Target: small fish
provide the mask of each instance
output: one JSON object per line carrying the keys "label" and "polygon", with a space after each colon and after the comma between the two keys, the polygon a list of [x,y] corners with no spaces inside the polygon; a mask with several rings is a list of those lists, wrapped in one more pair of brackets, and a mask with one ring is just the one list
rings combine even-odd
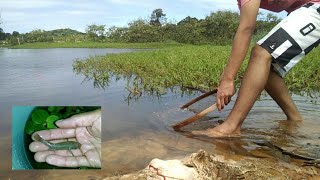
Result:
{"label": "small fish", "polygon": [[79,149],[81,145],[81,144],[75,141],[69,141],[57,143],[52,143],[45,140],[41,137],[39,136],[41,135],[37,134],[34,136],[35,140],[36,140],[42,143],[48,147],[50,151],[51,150],[66,150]]}

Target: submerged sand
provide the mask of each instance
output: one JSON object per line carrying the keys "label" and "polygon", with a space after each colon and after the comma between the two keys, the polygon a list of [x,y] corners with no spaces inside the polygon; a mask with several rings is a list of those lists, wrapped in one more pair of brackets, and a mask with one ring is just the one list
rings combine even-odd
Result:
{"label": "submerged sand", "polygon": [[[320,168],[313,166],[303,166],[300,160],[288,161],[275,156],[261,149],[247,148],[243,148],[248,146],[247,142],[240,139],[220,140],[211,141],[209,140],[191,138],[177,133],[167,133],[145,132],[133,137],[129,136],[118,139],[104,141],[102,150],[103,165],[101,170],[52,170],[12,171],[10,165],[1,164],[2,169],[8,169],[3,172],[5,179],[13,178],[12,179],[30,178],[39,179],[70,179],[111,180],[118,179],[125,180],[160,179],[197,179],[205,180],[214,179],[320,179]],[[6,156],[3,162],[10,162],[10,156]],[[10,142],[9,139],[3,139],[2,142]],[[5,147],[8,147],[7,151],[11,150],[9,144]]]}
{"label": "submerged sand", "polygon": [[188,157],[178,160],[165,160],[167,161],[156,159],[152,160],[146,168],[137,172],[125,175],[120,175],[112,177],[107,177],[103,180],[116,180],[114,179],[127,180],[162,179],[180,179],[189,180],[193,179],[198,180],[233,179],[246,179],[250,180],[259,179],[312,179],[320,179],[320,169],[311,166],[307,167],[300,167],[295,165],[262,159],[246,157],[239,160],[227,159],[221,155],[210,154],[203,150],[199,150],[197,153],[193,153]]}

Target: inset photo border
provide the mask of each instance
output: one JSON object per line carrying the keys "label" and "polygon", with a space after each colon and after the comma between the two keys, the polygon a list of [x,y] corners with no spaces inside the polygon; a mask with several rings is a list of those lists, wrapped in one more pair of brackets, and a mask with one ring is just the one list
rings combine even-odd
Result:
{"label": "inset photo border", "polygon": [[101,106],[13,106],[12,111],[12,170],[39,169],[101,169],[101,110]]}

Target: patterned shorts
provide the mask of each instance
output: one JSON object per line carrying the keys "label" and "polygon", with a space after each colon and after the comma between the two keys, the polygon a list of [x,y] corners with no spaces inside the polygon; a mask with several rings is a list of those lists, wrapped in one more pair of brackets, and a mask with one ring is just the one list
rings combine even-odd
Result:
{"label": "patterned shorts", "polygon": [[[256,43],[258,44],[269,52],[273,58],[272,64],[274,69],[279,76],[284,77],[289,70],[295,65],[306,55],[313,49],[319,45],[320,41],[320,4],[309,3],[296,10],[291,13],[276,26],[263,38]],[[320,55],[319,58],[320,61]]]}

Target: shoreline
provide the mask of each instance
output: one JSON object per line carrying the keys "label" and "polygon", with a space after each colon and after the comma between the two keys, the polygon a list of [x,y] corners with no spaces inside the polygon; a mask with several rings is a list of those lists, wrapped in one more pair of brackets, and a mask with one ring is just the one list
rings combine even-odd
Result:
{"label": "shoreline", "polygon": [[312,166],[301,167],[291,163],[281,162],[277,162],[272,159],[268,160],[251,157],[242,157],[236,161],[234,157],[230,157],[226,158],[226,156],[217,154],[211,154],[201,149],[199,151],[181,159],[177,159],[163,160],[155,158],[156,159],[151,160],[147,167],[139,171],[123,175],[119,175],[103,178],[103,180],[130,180],[157,179],[192,179],[196,180],[213,179],[263,179],[276,178],[281,180],[284,179],[316,179],[320,178],[320,169]]}
{"label": "shoreline", "polygon": [[11,46],[7,46],[7,48],[14,49],[37,49],[58,48],[109,48],[124,49],[128,48],[133,49],[141,49],[160,48],[181,46],[185,45],[184,44],[173,42],[164,42],[144,43],[121,43],[101,42],[92,42],[88,41],[90,42],[58,42],[28,43],[19,45]]}
{"label": "shoreline", "polygon": [[[182,137],[187,139],[179,141],[179,144],[174,144],[175,138],[171,136],[158,136],[161,134],[153,134],[148,133],[147,136],[143,136],[136,138],[129,137],[107,141],[103,143],[103,152],[104,168],[100,170],[81,171],[77,170],[60,171],[44,170],[37,177],[45,177],[49,179],[57,179],[67,177],[71,177],[84,178],[92,180],[139,180],[152,179],[167,180],[176,178],[189,180],[220,179],[235,179],[239,178],[246,179],[269,179],[276,178],[281,180],[288,179],[320,179],[320,169],[313,166],[302,166],[301,160],[293,159],[289,162],[287,162],[271,155],[262,149],[254,150],[250,152],[257,157],[236,153],[220,149],[216,145],[214,149],[209,146],[203,146],[205,150],[199,149],[199,144],[189,153],[182,155],[182,152],[176,153],[168,157],[168,151],[164,150],[164,142],[168,142],[169,147],[177,147],[181,149],[191,146],[195,143],[199,143],[199,140]],[[26,173],[21,173],[18,171],[13,171],[9,170],[10,163],[2,167],[7,178],[31,177],[35,175],[33,171]],[[115,160],[122,160],[126,162],[118,167],[123,170],[127,169],[129,171],[117,171],[108,169],[117,168],[112,166],[117,164]],[[147,159],[151,157],[147,162],[141,161],[144,165],[135,170],[131,169],[142,163],[135,164],[136,160]],[[1,138],[4,143],[10,144],[9,136],[6,138]],[[128,154],[128,158],[122,159],[120,155],[126,153]],[[118,149],[122,145],[128,145],[128,147]],[[146,155],[153,151],[153,155]],[[141,147],[144,147],[143,152],[141,152]],[[8,145],[7,151],[11,151]]]}

